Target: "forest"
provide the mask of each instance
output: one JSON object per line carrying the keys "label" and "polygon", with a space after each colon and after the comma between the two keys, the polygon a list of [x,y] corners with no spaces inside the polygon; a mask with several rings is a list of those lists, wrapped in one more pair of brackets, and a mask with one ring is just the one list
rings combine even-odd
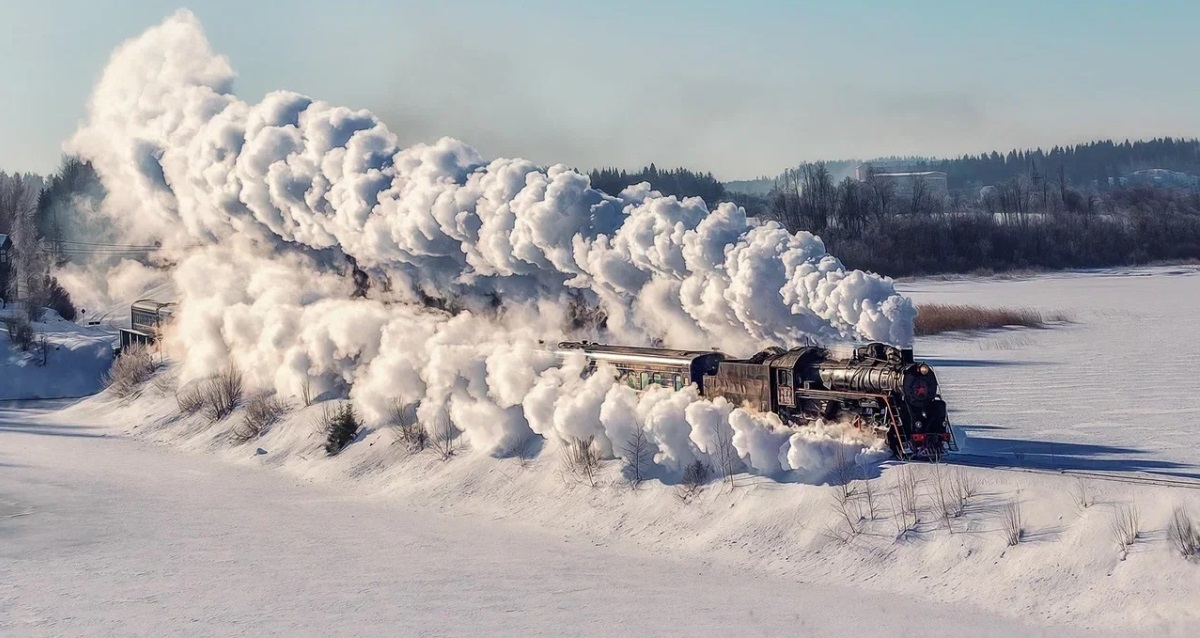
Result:
{"label": "forest", "polygon": [[[830,251],[848,266],[894,276],[996,272],[1017,270],[1087,268],[1200,260],[1200,189],[1126,180],[1131,172],[1154,168],[1192,175],[1200,174],[1200,141],[1165,138],[1141,142],[1099,142],[1044,150],[995,152],[949,160],[902,159],[912,169],[946,171],[949,193],[942,196],[919,178],[902,188],[894,181],[869,175],[861,182],[847,176],[838,182],[826,163],[802,164],[779,175],[766,196],[729,192],[705,202],[735,201],[752,215],[777,222],[792,231],[806,230],[821,236]],[[609,169],[608,174],[622,176],[617,182],[640,177],[666,193],[688,196],[716,190],[703,184],[711,175],[674,168],[668,191],[658,187],[646,170],[629,174]]]}

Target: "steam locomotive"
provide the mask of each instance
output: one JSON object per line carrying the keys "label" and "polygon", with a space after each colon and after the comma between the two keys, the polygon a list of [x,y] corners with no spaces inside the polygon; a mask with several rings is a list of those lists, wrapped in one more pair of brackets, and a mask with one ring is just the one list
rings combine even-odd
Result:
{"label": "steam locomotive", "polygon": [[701,396],[709,398],[723,397],[732,404],[763,413],[775,413],[784,423],[803,424],[819,420],[845,420],[884,437],[897,458],[939,459],[947,450],[958,451],[947,417],[946,405],[939,394],[936,376],[928,364],[914,361],[912,351],[875,342],[857,347],[849,356],[838,357],[831,350],[819,347],[804,347],[787,350],[772,347],[746,359],[731,358],[717,351],[696,351],[604,345],[591,342],[560,342],[555,352],[562,358],[581,352],[588,362],[583,374],[590,374],[603,362],[615,368],[620,381],[641,392],[655,385],[678,389],[695,383]]}

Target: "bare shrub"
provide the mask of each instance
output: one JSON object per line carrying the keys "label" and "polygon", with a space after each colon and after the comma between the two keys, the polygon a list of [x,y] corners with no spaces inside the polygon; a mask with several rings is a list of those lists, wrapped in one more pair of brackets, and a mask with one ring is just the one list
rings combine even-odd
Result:
{"label": "bare shrub", "polygon": [[104,377],[104,382],[114,395],[123,398],[132,395],[142,383],[150,379],[154,372],[155,367],[149,351],[140,345],[132,345],[122,351],[121,355],[117,357]]}
{"label": "bare shrub", "polygon": [[161,371],[153,377],[153,384],[154,388],[163,394],[171,393],[175,390],[178,379],[178,373],[170,371]]}
{"label": "bare shrub", "polygon": [[979,486],[975,475],[971,474],[960,469],[956,469],[951,475],[952,487],[955,498],[961,502],[960,509],[965,509],[965,504],[967,500],[979,494]]}
{"label": "bare shrub", "polygon": [[680,484],[676,488],[676,497],[682,501],[686,502],[698,495],[708,480],[712,472],[712,467],[698,459],[685,467]]}
{"label": "bare shrub", "polygon": [[1003,512],[1002,522],[1005,538],[1008,546],[1012,547],[1020,543],[1023,538],[1025,530],[1023,524],[1022,510],[1019,497],[1014,498]]}
{"label": "bare shrub", "polygon": [[21,313],[16,315],[3,318],[3,323],[7,330],[10,341],[16,345],[23,351],[27,351],[32,346],[35,336],[35,332],[31,323],[27,315]]}
{"label": "bare shrub", "polygon": [[265,429],[275,422],[287,412],[288,405],[276,397],[265,393],[253,396],[247,401],[245,413],[242,419],[230,432],[230,439],[237,443],[243,443],[261,436]]}
{"label": "bare shrub", "polygon": [[934,479],[934,496],[938,510],[949,531],[953,534],[954,530],[950,519],[961,514],[961,510],[953,494],[953,487],[947,473],[943,469],[941,463],[934,461],[935,474]]}
{"label": "bare shrub", "polygon": [[243,379],[239,370],[234,365],[224,369],[215,376],[206,380],[199,388],[204,416],[211,422],[215,423],[230,415],[240,405],[243,394]]}
{"label": "bare shrub", "polygon": [[635,487],[644,480],[646,470],[649,466],[652,459],[652,452],[646,433],[641,427],[637,427],[626,440],[622,448],[624,463],[624,468],[630,482]]}
{"label": "bare shrub", "polygon": [[313,402],[312,378],[306,375],[301,382],[301,399],[305,407],[311,406]]}
{"label": "bare shrub", "polygon": [[1110,523],[1110,533],[1112,538],[1116,543],[1121,553],[1122,561],[1127,555],[1128,549],[1136,540],[1140,532],[1140,513],[1136,506],[1120,505],[1116,510]]}
{"label": "bare shrub", "polygon": [[1174,545],[1181,555],[1187,558],[1200,556],[1200,529],[1195,524],[1190,514],[1180,506],[1174,509],[1168,528],[1168,535]]}
{"label": "bare shrub", "polygon": [[833,472],[833,482],[837,498],[844,502],[849,500],[857,495],[855,480],[858,473],[851,461],[847,459],[844,446],[838,446],[835,450],[835,466]]}
{"label": "bare shrub", "polygon": [[[844,498],[841,491],[835,490],[832,505],[833,511],[840,517],[839,525],[844,521],[848,536],[857,536],[861,531],[861,526],[863,519],[861,511],[855,499]],[[845,535],[837,535],[844,538]]]}
{"label": "bare shrub", "polygon": [[878,500],[874,482],[869,479],[862,480],[862,493],[865,503],[867,511],[866,518],[873,521],[877,518],[878,512],[877,506]]}
{"label": "bare shrub", "polygon": [[1077,509],[1082,510],[1089,508],[1094,504],[1095,498],[1090,485],[1081,480],[1077,480],[1072,488],[1071,495]]}
{"label": "bare shrub", "polygon": [[429,433],[433,448],[442,460],[447,460],[455,454],[459,447],[459,439],[461,432],[454,424],[448,415],[443,415],[436,419]]}
{"label": "bare shrub", "polygon": [[897,489],[895,494],[890,497],[896,527],[898,536],[902,536],[915,529],[918,523],[917,497],[918,477],[911,467],[906,466],[897,469]]}
{"label": "bare shrub", "polygon": [[175,390],[175,396],[179,412],[184,415],[189,415],[197,413],[203,408],[205,403],[202,388],[202,384],[195,384]]}
{"label": "bare shrub", "polygon": [[590,436],[585,439],[574,437],[563,447],[562,464],[563,472],[581,482],[585,482],[592,487],[596,487],[596,474],[600,467],[601,458],[599,449],[594,442],[594,436]]}
{"label": "bare shrub", "polygon": [[914,325],[915,335],[920,336],[933,335],[953,331],[992,329],[1013,326],[1036,328],[1043,328],[1049,322],[1069,322],[1069,317],[1062,313],[1046,314],[1032,308],[1003,309],[964,305],[920,304]]}
{"label": "bare shrub", "polygon": [[430,438],[428,430],[418,421],[417,412],[419,404],[415,402],[405,403],[396,398],[392,403],[390,418],[390,425],[399,442],[408,450],[414,452],[419,452],[430,446]]}

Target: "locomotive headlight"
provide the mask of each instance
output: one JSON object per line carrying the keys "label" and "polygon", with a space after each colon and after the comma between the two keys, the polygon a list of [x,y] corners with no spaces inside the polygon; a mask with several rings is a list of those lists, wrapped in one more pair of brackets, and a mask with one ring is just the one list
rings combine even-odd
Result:
{"label": "locomotive headlight", "polygon": [[919,373],[923,375],[927,375],[931,372],[929,366],[925,364],[921,364],[918,369]]}

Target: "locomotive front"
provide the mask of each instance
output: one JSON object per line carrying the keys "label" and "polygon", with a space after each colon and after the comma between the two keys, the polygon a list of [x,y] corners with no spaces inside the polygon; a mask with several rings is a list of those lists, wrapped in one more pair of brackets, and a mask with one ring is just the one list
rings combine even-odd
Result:
{"label": "locomotive front", "polygon": [[[889,446],[898,457],[938,458],[946,449],[957,450],[948,423],[945,403],[939,395],[936,375],[928,364],[913,360],[912,351],[877,343],[856,348],[849,358],[827,357],[813,362],[816,375],[823,390],[844,395],[834,412],[849,412],[871,423],[879,430],[886,430]],[[812,393],[815,399],[822,393]],[[827,400],[825,406],[831,406],[832,402]]]}
{"label": "locomotive front", "polygon": [[911,363],[906,366],[903,377],[903,390],[902,394],[908,417],[908,435],[914,455],[938,458],[945,448],[956,449],[947,418],[947,409],[944,401],[938,393],[938,384],[936,376],[930,366],[924,363]]}

